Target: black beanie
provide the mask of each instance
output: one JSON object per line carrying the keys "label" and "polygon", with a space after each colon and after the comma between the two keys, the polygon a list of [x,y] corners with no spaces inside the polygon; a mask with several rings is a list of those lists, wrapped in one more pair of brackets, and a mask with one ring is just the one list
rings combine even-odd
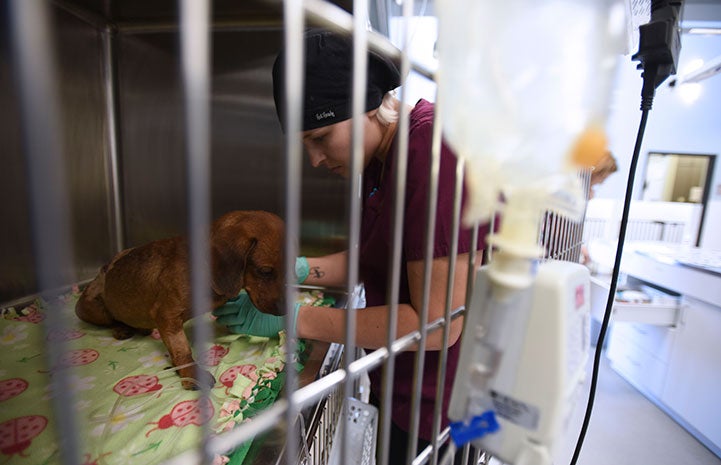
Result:
{"label": "black beanie", "polygon": [[[305,84],[302,114],[302,130],[305,131],[333,124],[352,118],[352,94],[353,54],[352,37],[339,35],[326,30],[316,28],[305,31],[304,36],[306,57],[305,62]],[[366,100],[366,113],[379,107],[385,94],[400,85],[400,76],[399,67],[391,60],[369,49]],[[272,70],[274,99],[279,120],[283,127],[285,111],[284,50],[277,56]]]}

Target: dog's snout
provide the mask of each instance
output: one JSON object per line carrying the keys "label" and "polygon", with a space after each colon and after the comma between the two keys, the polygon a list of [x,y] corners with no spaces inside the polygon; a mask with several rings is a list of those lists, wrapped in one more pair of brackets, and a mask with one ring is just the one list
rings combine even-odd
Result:
{"label": "dog's snout", "polygon": [[286,312],[286,308],[285,299],[281,298],[279,299],[269,299],[264,303],[268,304],[263,307],[257,307],[267,313],[275,315],[284,315]]}
{"label": "dog's snout", "polygon": [[286,312],[287,307],[286,306],[286,300],[284,299],[279,299],[281,300],[277,301],[275,310],[277,315],[284,315]]}
{"label": "dog's snout", "polygon": [[272,295],[268,292],[264,292],[260,289],[253,289],[245,288],[251,301],[256,308],[264,313],[276,315],[281,315],[285,314],[285,308],[283,296]]}

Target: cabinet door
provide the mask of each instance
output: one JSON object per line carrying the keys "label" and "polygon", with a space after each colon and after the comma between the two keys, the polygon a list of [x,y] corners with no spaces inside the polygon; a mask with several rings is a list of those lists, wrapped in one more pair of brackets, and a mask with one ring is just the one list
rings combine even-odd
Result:
{"label": "cabinet door", "polygon": [[669,364],[662,400],[677,413],[716,445],[721,447],[721,308],[688,298],[683,312],[682,319],[675,341]]}
{"label": "cabinet door", "polygon": [[658,343],[650,344],[643,338],[644,334],[638,333],[637,328],[654,329],[659,331],[670,332],[666,329],[647,325],[627,323],[614,323],[607,351],[607,355],[614,369],[647,396],[650,394],[655,400],[661,398],[667,367],[665,360],[661,356],[665,354],[660,348]]}

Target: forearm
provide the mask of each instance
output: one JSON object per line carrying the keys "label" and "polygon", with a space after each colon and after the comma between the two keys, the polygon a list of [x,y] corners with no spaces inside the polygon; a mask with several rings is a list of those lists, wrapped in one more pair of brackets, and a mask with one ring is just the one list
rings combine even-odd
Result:
{"label": "forearm", "polygon": [[309,274],[304,284],[319,286],[334,287],[342,287],[346,285],[347,269],[347,251],[341,252],[321,257],[307,257],[309,268]]}
{"label": "forearm", "polygon": [[[345,342],[345,309],[321,307],[300,307],[297,322],[297,331],[299,337],[328,342]],[[378,306],[360,309],[356,310],[356,345],[369,349],[375,349],[387,345],[389,306]],[[419,315],[410,304],[400,304],[398,308],[398,321],[395,339],[403,336],[419,329]],[[439,328],[427,334],[426,350],[439,350],[442,346],[442,330]],[[460,333],[462,329],[462,319],[458,318],[452,324],[452,333]],[[457,340],[457,335],[451,334],[451,344]],[[408,350],[416,350],[418,345],[414,344]]]}

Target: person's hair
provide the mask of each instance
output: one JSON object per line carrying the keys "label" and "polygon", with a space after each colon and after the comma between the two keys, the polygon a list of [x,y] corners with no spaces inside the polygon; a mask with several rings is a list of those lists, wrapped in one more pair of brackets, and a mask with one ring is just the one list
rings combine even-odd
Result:
{"label": "person's hair", "polygon": [[384,95],[381,104],[377,110],[376,117],[382,125],[387,126],[398,121],[399,117],[398,102],[395,96],[395,90],[391,90]]}
{"label": "person's hair", "polygon": [[610,175],[618,170],[617,164],[615,159],[611,152],[606,152],[604,156],[596,163],[591,174],[592,182],[594,178],[597,179],[604,179]]}

